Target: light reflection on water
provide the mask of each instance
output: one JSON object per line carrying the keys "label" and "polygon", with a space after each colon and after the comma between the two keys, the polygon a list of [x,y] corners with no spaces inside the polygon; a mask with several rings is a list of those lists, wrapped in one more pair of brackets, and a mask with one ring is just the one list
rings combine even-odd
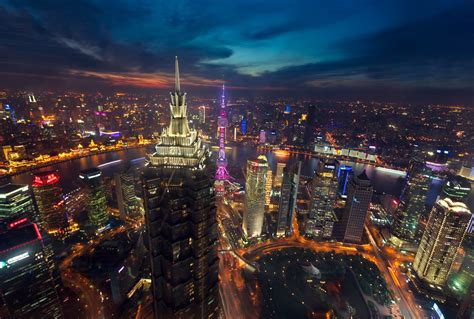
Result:
{"label": "light reflection on water", "polygon": [[[104,176],[112,176],[114,172],[122,171],[131,165],[143,165],[143,158],[147,153],[145,148],[141,148],[101,154],[81,158],[43,168],[42,170],[58,170],[61,177],[61,183],[66,193],[75,188],[80,171],[88,168],[95,167],[102,164],[119,160],[122,160],[111,165],[107,165],[102,169]],[[289,164],[293,163],[300,159],[303,163],[302,168],[302,174],[306,176],[312,176],[314,171],[317,167],[318,159],[309,156],[299,155],[277,156],[272,152],[259,151],[255,148],[250,146],[238,146],[226,150],[226,154],[228,158],[229,165],[245,168],[247,159],[255,159],[258,155],[263,154],[267,155],[272,170],[275,171],[278,162],[285,162]],[[343,162],[341,164],[351,165],[356,173],[360,173],[365,169],[367,174],[371,180],[376,191],[397,196],[400,194],[404,180],[404,177],[399,174],[383,171],[372,166],[355,163]],[[12,183],[31,184],[32,178],[31,173],[24,173],[11,178]],[[441,181],[434,181],[429,194],[429,202],[433,202],[439,192],[441,185]]]}

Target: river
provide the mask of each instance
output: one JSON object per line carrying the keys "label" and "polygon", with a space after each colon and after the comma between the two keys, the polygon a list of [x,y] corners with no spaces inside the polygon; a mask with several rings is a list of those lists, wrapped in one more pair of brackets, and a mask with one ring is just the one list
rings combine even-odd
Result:
{"label": "river", "polygon": [[[112,176],[114,172],[119,172],[125,169],[131,165],[143,165],[147,150],[144,146],[144,148],[131,149],[108,153],[99,154],[63,162],[39,169],[40,171],[51,170],[57,170],[61,178],[61,184],[65,192],[69,192],[75,188],[78,180],[79,171],[93,167],[99,167],[103,172],[104,176]],[[319,159],[313,157],[301,155],[279,156],[272,152],[262,152],[251,146],[236,146],[226,150],[226,154],[228,158],[229,165],[235,167],[237,166],[245,168],[247,159],[253,159],[262,154],[267,154],[270,165],[275,173],[277,162],[285,162],[289,164],[293,163],[298,160],[303,161],[302,170],[302,174],[306,176],[311,176],[316,168]],[[400,194],[405,175],[401,172],[394,172],[368,165],[346,162],[341,163],[353,166],[355,173],[359,173],[365,169],[367,174],[371,180],[375,190],[379,193],[385,193],[397,196]],[[12,183],[31,184],[33,172],[27,172],[6,179]],[[436,197],[441,185],[441,181],[434,181],[429,194],[428,202],[433,202]]]}

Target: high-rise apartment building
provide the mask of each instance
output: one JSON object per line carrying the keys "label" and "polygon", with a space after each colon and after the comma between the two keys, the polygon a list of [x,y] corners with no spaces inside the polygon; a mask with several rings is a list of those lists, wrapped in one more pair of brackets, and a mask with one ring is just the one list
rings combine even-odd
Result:
{"label": "high-rise apartment building", "polygon": [[7,229],[0,231],[0,295],[7,318],[62,318],[62,310],[53,275],[50,262],[38,228],[35,224],[29,222],[26,218],[11,222]]}
{"label": "high-rise apartment building", "polygon": [[415,158],[411,160],[407,174],[405,186],[402,192],[399,204],[395,213],[391,231],[393,235],[391,241],[396,245],[401,245],[404,241],[411,242],[415,241],[420,217],[425,210],[426,197],[428,192],[431,181],[430,173],[430,169],[426,167],[425,162]]}
{"label": "high-rise apartment building", "polygon": [[100,169],[94,168],[89,168],[91,169],[84,170],[80,172],[79,177],[83,182],[86,188],[87,192],[87,202],[86,207],[89,221],[94,227],[101,228],[107,225],[109,217],[107,205],[107,201],[106,197],[105,190],[102,179],[102,173]]}
{"label": "high-rise apartment building", "polygon": [[245,207],[243,215],[243,230],[245,235],[249,238],[257,237],[261,235],[263,226],[265,207],[265,196],[266,182],[268,170],[268,164],[266,156],[261,155],[255,160],[247,160],[247,166],[245,192]]}
{"label": "high-rise apartment building", "polygon": [[373,192],[373,189],[370,180],[366,174],[365,169],[360,175],[352,175],[347,188],[347,198],[340,226],[340,236],[342,240],[352,242],[359,242],[361,241],[364,229],[365,220],[371,200]]}
{"label": "high-rise apartment building", "polygon": [[67,215],[64,206],[64,202],[62,198],[63,191],[60,182],[60,178],[58,173],[53,171],[41,172],[34,175],[32,186],[34,196],[38,210],[38,224],[41,229],[49,233],[56,233],[62,229],[66,228],[68,225]]}
{"label": "high-rise apartment building", "polygon": [[150,155],[142,176],[144,194],[145,218],[152,277],[152,289],[154,301],[154,313],[156,318],[217,318],[219,314],[218,279],[217,231],[215,197],[212,179],[215,169],[210,158],[211,154],[195,130],[188,128],[186,94],[181,91],[178,64],[176,58],[175,89],[171,96],[170,111],[171,117],[169,126],[163,130],[154,153]]}
{"label": "high-rise apartment building", "polygon": [[417,275],[424,283],[434,286],[442,287],[445,283],[467,229],[472,216],[471,212],[464,203],[452,200],[451,198],[447,197],[436,202],[431,212],[413,263],[413,268]]}
{"label": "high-rise apartment building", "polygon": [[337,183],[338,161],[321,161],[318,162],[318,167],[313,178],[312,185],[312,190],[310,204],[310,210],[309,217],[312,221],[307,224],[306,231],[307,234],[317,238],[322,238],[326,239],[332,237],[333,227],[337,219],[334,210],[334,206],[337,196]]}
{"label": "high-rise apartment building", "polygon": [[296,205],[299,183],[301,168],[301,162],[297,162],[294,166],[289,169],[284,169],[281,187],[279,207],[277,223],[277,228],[276,235],[279,236],[291,235],[293,231],[293,221],[294,223]]}
{"label": "high-rise apartment building", "polygon": [[35,209],[32,194],[30,190],[28,185],[11,184],[8,184],[0,186],[0,220],[5,218],[26,217],[30,220],[35,220],[32,218],[36,218]]}

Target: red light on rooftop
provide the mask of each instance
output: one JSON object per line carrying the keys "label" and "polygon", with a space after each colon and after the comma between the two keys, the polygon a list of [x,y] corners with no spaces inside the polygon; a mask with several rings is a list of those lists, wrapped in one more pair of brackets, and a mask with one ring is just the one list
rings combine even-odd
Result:
{"label": "red light on rooftop", "polygon": [[56,173],[51,173],[46,175],[40,176],[34,176],[33,185],[37,187],[45,185],[51,185],[59,182],[59,175]]}
{"label": "red light on rooftop", "polygon": [[398,201],[394,199],[393,201],[392,199],[392,203],[395,205],[398,205],[399,202]]}
{"label": "red light on rooftop", "polygon": [[8,225],[8,229],[10,229],[15,228],[15,227],[28,221],[28,218],[23,218],[18,220],[17,220],[13,222],[12,222]]}
{"label": "red light on rooftop", "polygon": [[33,186],[39,186],[43,185],[43,181],[42,181],[41,177],[37,176],[35,176],[33,182]]}

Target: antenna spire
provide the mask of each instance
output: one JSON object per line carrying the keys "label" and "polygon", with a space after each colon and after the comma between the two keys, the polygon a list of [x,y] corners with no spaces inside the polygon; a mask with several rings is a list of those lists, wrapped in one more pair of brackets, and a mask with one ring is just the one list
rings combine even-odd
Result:
{"label": "antenna spire", "polygon": [[[222,84],[222,94],[221,99],[222,97],[221,101],[221,104],[225,104],[225,84]],[[226,106],[221,106],[224,107]]]}
{"label": "antenna spire", "polygon": [[175,56],[175,90],[176,92],[180,92],[180,84],[179,69],[179,65],[178,58],[179,57]]}

